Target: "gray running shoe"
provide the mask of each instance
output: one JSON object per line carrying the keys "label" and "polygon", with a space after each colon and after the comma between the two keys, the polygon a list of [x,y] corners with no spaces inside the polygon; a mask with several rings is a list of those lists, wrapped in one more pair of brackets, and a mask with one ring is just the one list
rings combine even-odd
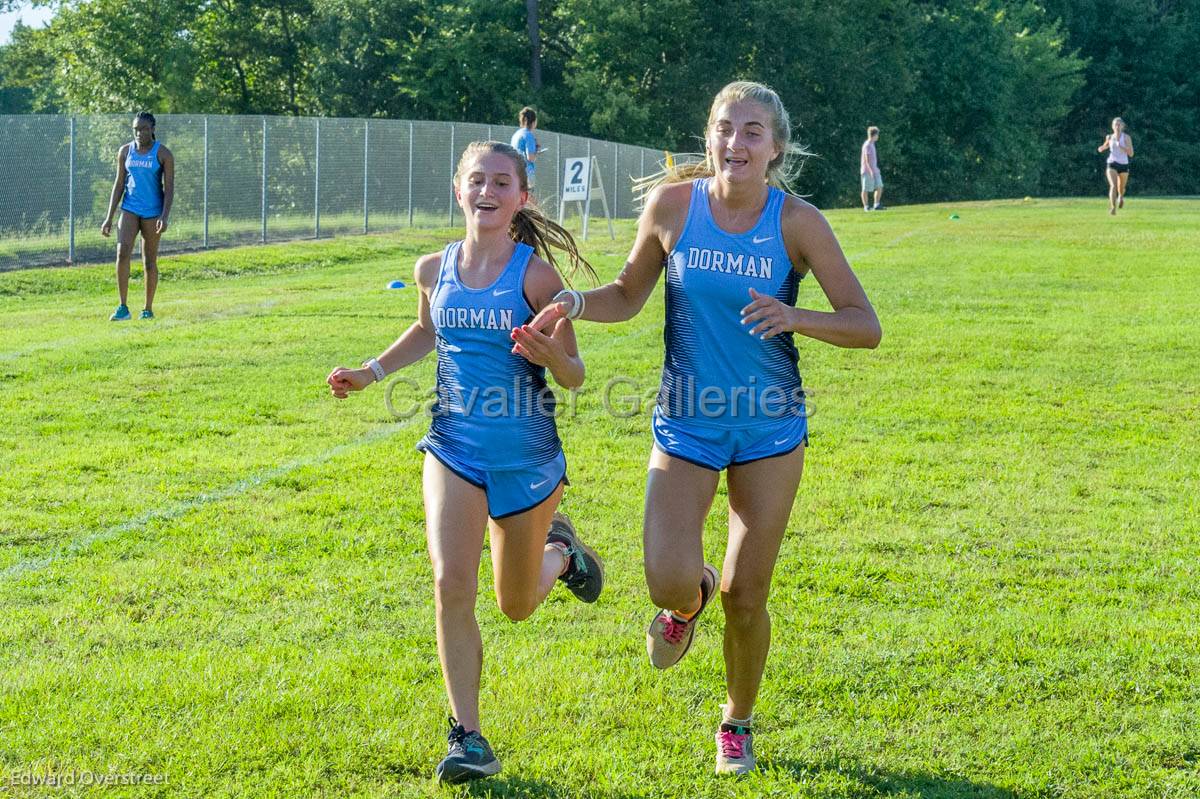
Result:
{"label": "gray running shoe", "polygon": [[716,774],[730,774],[741,775],[753,770],[756,764],[753,748],[753,735],[750,728],[723,722],[716,734],[717,753],[716,758]]}
{"label": "gray running shoe", "polygon": [[579,539],[571,520],[564,514],[555,512],[547,537],[547,543],[562,545],[565,549],[568,562],[567,570],[557,578],[582,602],[592,603],[597,600],[602,590],[604,581],[603,564],[598,554]]}
{"label": "gray running shoe", "polygon": [[705,563],[700,586],[702,603],[700,608],[690,620],[682,620],[669,610],[661,610],[655,616],[647,632],[647,649],[652,665],[660,669],[666,669],[678,663],[689,649],[695,636],[696,624],[701,614],[716,591],[719,575],[715,567]]}
{"label": "gray running shoe", "polygon": [[436,767],[436,776],[441,783],[458,783],[493,775],[500,773],[501,765],[487,740],[477,731],[468,732],[451,716],[449,720],[451,728],[448,735],[449,746],[447,755]]}

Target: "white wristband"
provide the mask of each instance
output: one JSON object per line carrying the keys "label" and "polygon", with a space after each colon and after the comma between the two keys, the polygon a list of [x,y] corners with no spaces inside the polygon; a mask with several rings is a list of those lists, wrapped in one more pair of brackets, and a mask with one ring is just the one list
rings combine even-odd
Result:
{"label": "white wristband", "polygon": [[583,314],[586,302],[581,292],[573,289],[564,289],[559,295],[566,294],[572,299],[572,308],[566,313],[566,318],[570,320],[575,320],[580,318]]}
{"label": "white wristband", "polygon": [[382,366],[376,358],[371,358],[364,362],[363,366],[369,368],[375,378],[375,382],[382,382],[386,377],[386,372]]}

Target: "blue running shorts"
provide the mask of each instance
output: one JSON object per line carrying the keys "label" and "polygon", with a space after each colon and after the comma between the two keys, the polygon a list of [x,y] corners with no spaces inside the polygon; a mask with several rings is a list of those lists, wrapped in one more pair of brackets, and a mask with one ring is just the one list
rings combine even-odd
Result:
{"label": "blue running shorts", "polygon": [[653,433],[656,446],[666,454],[715,471],[789,453],[808,442],[806,413],[791,414],[750,427],[732,428],[696,423],[691,420],[667,417],[656,407],[653,417]]}
{"label": "blue running shorts", "polygon": [[541,465],[514,469],[487,470],[455,458],[423,440],[416,446],[418,450],[432,455],[445,467],[462,479],[486,493],[489,517],[499,519],[520,514],[536,507],[550,497],[561,483],[568,485],[565,456],[561,449],[555,458]]}

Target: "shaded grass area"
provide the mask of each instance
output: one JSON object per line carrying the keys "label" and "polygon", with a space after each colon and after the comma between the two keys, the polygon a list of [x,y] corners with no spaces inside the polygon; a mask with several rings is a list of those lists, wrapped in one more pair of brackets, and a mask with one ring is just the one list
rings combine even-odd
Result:
{"label": "shaded grass area", "polygon": [[[589,382],[560,426],[572,472],[565,508],[606,558],[610,583],[597,606],[581,606],[558,588],[531,621],[514,626],[495,609],[486,554],[478,609],[485,642],[484,726],[506,766],[500,777],[468,788],[438,789],[430,775],[444,748],[445,703],[437,661],[416,444],[427,421],[393,418],[379,389],[335,404],[321,383],[329,370],[380,352],[414,317],[414,290],[384,291],[388,279],[410,280],[414,258],[457,235],[448,229],[210,252],[164,259],[158,321],[113,325],[110,266],[0,274],[0,499],[0,775],[164,773],[167,786],[105,787],[104,796],[979,797],[1187,797],[1199,792],[1200,529],[1198,281],[1196,202],[1135,200],[1114,220],[1099,200],[904,207],[876,215],[836,211],[829,216],[882,318],[886,337],[877,352],[854,352],[798,341],[813,413],[807,469],[773,585],[774,648],[756,716],[761,773],[735,783],[710,776],[722,686],[721,613],[706,616],[694,650],[677,669],[661,674],[645,663],[642,635],[651,613],[641,576],[640,515],[649,432],[646,413],[622,419],[604,411],[604,383],[619,374],[652,395],[661,362],[661,288],[641,315],[623,324],[580,328]],[[604,277],[618,272],[633,234],[623,222],[617,243],[596,237],[584,247]],[[721,492],[705,532],[708,560],[719,563],[727,518]],[[803,281],[800,304],[826,307],[815,281]],[[407,372],[423,386],[432,384],[431,358]],[[84,789],[19,788],[31,795],[71,795]]]}

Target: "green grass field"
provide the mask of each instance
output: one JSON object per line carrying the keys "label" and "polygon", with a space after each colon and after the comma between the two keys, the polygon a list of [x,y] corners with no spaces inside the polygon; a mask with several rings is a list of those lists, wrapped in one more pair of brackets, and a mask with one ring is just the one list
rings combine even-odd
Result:
{"label": "green grass field", "polygon": [[[16,796],[195,797],[888,797],[1184,798],[1200,794],[1200,324],[1200,203],[1134,198],[1115,220],[1100,199],[902,207],[878,215],[838,210],[829,216],[884,323],[883,345],[867,353],[800,341],[801,365],[813,410],[807,468],[773,586],[774,646],[756,715],[760,773],[738,782],[712,777],[713,735],[723,695],[720,609],[705,616],[694,649],[676,670],[660,674],[645,661],[643,634],[650,617],[640,564],[641,497],[650,438],[647,414],[615,419],[601,405],[604,383],[621,374],[652,391],[661,362],[662,288],[634,321],[580,329],[589,376],[575,413],[560,423],[572,472],[565,508],[607,559],[609,583],[599,604],[583,607],[559,586],[531,621],[513,625],[496,610],[485,553],[478,613],[485,641],[484,728],[505,764],[499,777],[464,788],[440,789],[430,775],[444,748],[446,707],[435,649],[430,568],[424,550],[418,441],[426,419],[394,420],[379,387],[339,404],[322,383],[327,372],[381,351],[414,316],[414,290],[384,291],[388,279],[410,280],[415,255],[441,247],[456,231],[421,231],[166,257],[155,322],[108,323],[115,301],[110,265],[0,273],[0,784]],[[32,775],[163,775],[167,784],[101,788],[21,786]],[[595,234],[586,247],[604,277],[616,274],[632,238],[626,222],[616,243]],[[706,528],[708,559],[720,564],[726,518],[721,496]],[[803,281],[801,305],[827,307],[816,283]],[[407,373],[430,386],[430,358]]]}

